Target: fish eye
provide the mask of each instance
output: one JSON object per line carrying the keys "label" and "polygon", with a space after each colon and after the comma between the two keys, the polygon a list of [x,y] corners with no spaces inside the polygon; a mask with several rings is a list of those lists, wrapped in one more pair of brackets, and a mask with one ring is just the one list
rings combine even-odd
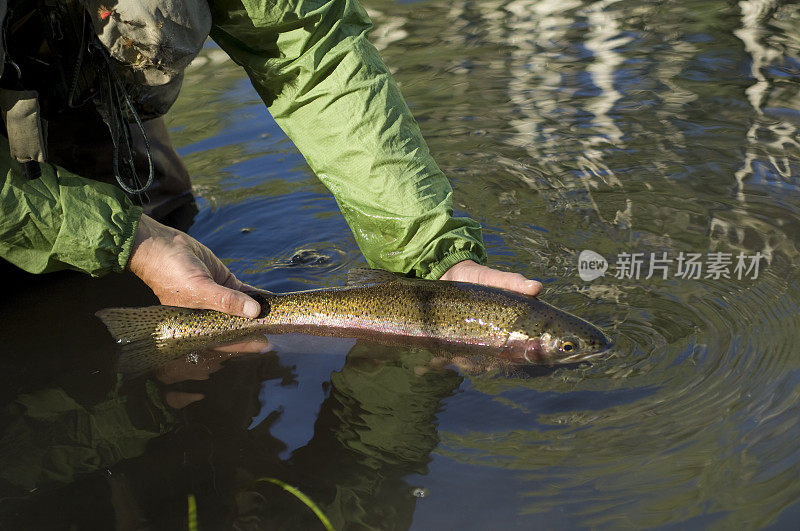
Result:
{"label": "fish eye", "polygon": [[571,341],[564,341],[561,346],[561,350],[562,350],[566,352],[570,352],[574,350],[575,348],[575,344]]}

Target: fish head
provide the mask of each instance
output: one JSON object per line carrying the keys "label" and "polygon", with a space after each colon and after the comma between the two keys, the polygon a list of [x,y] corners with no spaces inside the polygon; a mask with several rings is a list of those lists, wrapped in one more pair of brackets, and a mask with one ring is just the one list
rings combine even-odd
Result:
{"label": "fish head", "polygon": [[592,324],[576,316],[554,309],[543,314],[526,316],[510,334],[507,342],[511,355],[512,361],[519,363],[554,364],[577,363],[594,359],[610,349],[613,343],[604,332]]}

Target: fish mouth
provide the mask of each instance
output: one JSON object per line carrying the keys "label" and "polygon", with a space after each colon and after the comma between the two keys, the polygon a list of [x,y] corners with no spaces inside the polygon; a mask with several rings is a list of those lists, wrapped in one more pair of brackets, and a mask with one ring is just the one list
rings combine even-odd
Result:
{"label": "fish mouth", "polygon": [[569,355],[561,356],[556,356],[556,362],[561,364],[572,363],[578,363],[591,361],[609,354],[614,345],[612,341],[607,338],[605,338],[600,347],[596,349],[579,351]]}
{"label": "fish mouth", "polygon": [[608,353],[611,348],[606,348],[601,350],[592,352],[579,352],[568,356],[560,357],[556,357],[553,361],[560,364],[578,363],[590,361],[600,357]]}
{"label": "fish mouth", "polygon": [[607,354],[613,345],[609,342],[598,350],[590,350],[592,351],[580,350],[570,354],[566,354],[556,349],[552,348],[552,345],[542,341],[538,338],[533,338],[526,341],[522,357],[524,361],[530,364],[548,364],[552,365],[588,362],[599,358]]}
{"label": "fish mouth", "polygon": [[504,347],[507,359],[513,363],[523,365],[548,365],[571,364],[593,361],[609,353],[614,344],[610,340],[601,341],[600,345],[582,349],[578,349],[574,352],[568,353],[558,349],[556,339],[548,333],[538,337],[519,338],[515,341],[507,341]]}

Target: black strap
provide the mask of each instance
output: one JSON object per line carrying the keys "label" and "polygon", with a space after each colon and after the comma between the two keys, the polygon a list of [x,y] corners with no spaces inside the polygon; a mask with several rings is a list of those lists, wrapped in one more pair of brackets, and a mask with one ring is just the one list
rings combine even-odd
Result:
{"label": "black strap", "polygon": [[[96,35],[92,35],[90,46],[94,55],[102,58],[104,68],[99,72],[99,92],[107,115],[105,118],[111,134],[113,146],[112,164],[115,177],[121,188],[130,194],[146,196],[145,190],[152,184],[154,177],[154,167],[150,145],[142,122],[106,49],[99,40]],[[143,138],[148,166],[148,174],[146,182],[142,185],[134,163],[134,154],[131,127],[128,117],[133,119]]]}

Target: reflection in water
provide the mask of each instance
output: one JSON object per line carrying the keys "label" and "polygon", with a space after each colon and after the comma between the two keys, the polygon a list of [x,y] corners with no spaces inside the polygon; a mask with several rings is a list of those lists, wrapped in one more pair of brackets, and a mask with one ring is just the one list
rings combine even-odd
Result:
{"label": "reflection in water", "polygon": [[[746,89],[747,99],[757,114],[747,134],[749,144],[743,167],[735,174],[739,183],[741,200],[744,179],[767,180],[773,185],[782,186],[782,181],[791,181],[796,177],[798,168],[793,162],[800,147],[796,138],[798,130],[797,87],[787,86],[781,78],[797,68],[796,59],[786,54],[786,48],[797,48],[797,36],[794,31],[783,34],[771,32],[768,26],[794,24],[795,29],[798,16],[797,9],[790,10],[777,0],[746,0],[741,2],[741,27],[734,32],[752,58],[750,73],[756,82]],[[773,99],[783,100],[793,104],[792,108],[781,108],[780,100],[772,104]],[[768,161],[768,171],[758,167]],[[776,174],[781,180],[771,178]]]}
{"label": "reflection in water", "polygon": [[[411,486],[402,479],[410,473],[424,474],[430,453],[437,445],[435,414],[442,399],[453,393],[462,379],[456,372],[431,366],[432,354],[419,350],[403,352],[376,345],[318,338],[277,338],[284,346],[279,355],[269,349],[263,339],[219,346],[168,362],[147,375],[123,383],[121,377],[105,399],[86,407],[58,387],[20,396],[3,411],[4,436],[0,442],[1,476],[6,497],[0,515],[6,525],[81,524],[87,504],[76,502],[74,512],[41,511],[85,495],[87,489],[107,493],[93,503],[106,508],[94,514],[95,526],[106,517],[106,526],[176,528],[182,527],[186,495],[196,495],[202,525],[211,528],[310,528],[316,519],[302,504],[290,504],[277,488],[256,482],[259,477],[278,477],[310,494],[339,529],[352,526],[406,529],[411,523],[415,501]],[[278,457],[285,445],[271,433],[285,413],[282,391],[302,385],[306,391],[315,384],[323,391],[315,409],[306,417],[314,420],[312,436],[288,456]],[[320,360],[324,354],[339,367],[327,374],[317,371],[318,381],[296,372],[307,356]],[[269,396],[258,393],[269,386],[275,391]],[[334,350],[312,355],[320,346]],[[20,493],[42,491],[39,495],[22,497]]]}

